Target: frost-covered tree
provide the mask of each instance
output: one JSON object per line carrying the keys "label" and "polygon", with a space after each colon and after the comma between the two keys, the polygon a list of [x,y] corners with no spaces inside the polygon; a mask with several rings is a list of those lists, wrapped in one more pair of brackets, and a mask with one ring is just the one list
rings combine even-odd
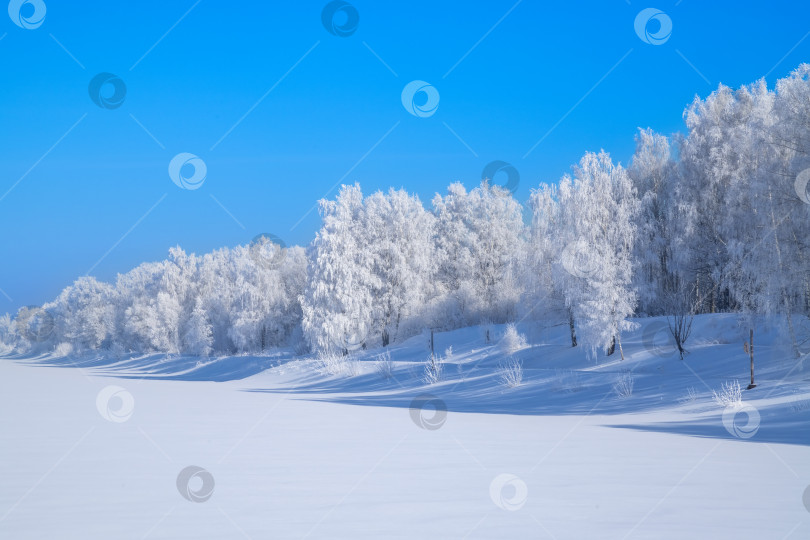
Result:
{"label": "frost-covered tree", "polygon": [[451,319],[443,317],[445,324],[458,325],[476,323],[486,319],[496,322],[504,322],[514,317],[516,304],[521,292],[518,281],[520,256],[524,249],[522,208],[507,191],[497,186],[490,186],[486,181],[468,193],[461,183],[453,183],[444,197],[437,194],[432,202],[436,219],[436,255],[437,277],[446,310],[455,316]]}
{"label": "frost-covered tree", "polygon": [[365,199],[362,231],[364,231],[363,243],[368,257],[363,260],[371,263],[373,308],[371,325],[373,332],[380,335],[383,346],[396,339],[402,324],[410,320],[419,318],[432,294],[433,216],[424,209],[418,197],[410,195],[403,190],[391,189],[386,195],[381,192],[375,193]]}
{"label": "frost-covered tree", "polygon": [[373,298],[372,289],[375,283],[375,276],[369,271],[373,266],[373,260],[363,244],[363,197],[359,185],[349,186],[343,185],[335,201],[321,200],[319,204],[323,224],[310,248],[308,280],[307,287],[301,298],[303,314],[302,328],[305,336],[312,348],[321,351],[350,351],[364,344],[372,323]]}
{"label": "frost-covered tree", "polygon": [[208,356],[212,350],[213,340],[213,333],[212,326],[203,307],[201,301],[198,300],[196,305],[190,316],[186,322],[182,334],[183,346],[183,350],[190,354],[200,356]]}
{"label": "frost-covered tree", "polygon": [[636,294],[632,287],[632,254],[636,233],[634,222],[638,207],[636,193],[626,172],[620,165],[614,165],[605,151],[598,153],[586,153],[574,170],[573,180],[567,176],[562,179],[559,192],[561,221],[569,240],[561,254],[561,263],[571,276],[560,283],[567,305],[571,307],[583,342],[593,350],[600,348],[612,353],[614,344],[618,344],[622,359],[621,332],[633,326],[625,319],[633,314],[636,303]]}
{"label": "frost-covered tree", "polygon": [[434,326],[452,328],[470,324],[475,318],[475,292],[472,286],[473,250],[475,236],[468,223],[473,211],[469,194],[461,183],[456,182],[450,185],[445,196],[436,195],[432,201],[433,211],[436,218],[435,232],[435,257],[436,277],[439,296]]}
{"label": "frost-covered tree", "polygon": [[677,208],[673,199],[673,185],[676,180],[675,162],[671,154],[669,141],[665,136],[657,134],[650,129],[640,130],[636,137],[636,150],[627,172],[639,197],[639,209],[635,221],[637,233],[633,255],[634,261],[634,276],[633,283],[638,295],[640,312],[650,315],[660,315],[665,312],[662,299],[673,294],[676,277],[674,265],[672,260],[673,220],[677,218]]}
{"label": "frost-covered tree", "polygon": [[[722,85],[706,99],[696,98],[684,114],[689,132],[680,145],[680,177],[675,193],[683,217],[674,246],[681,268],[690,272],[704,310],[712,312],[738,307],[730,290],[746,251],[752,246],[756,231],[744,228],[754,204],[751,188],[753,179],[761,163],[761,145],[763,120],[766,124],[773,98],[762,81],[735,91]],[[729,265],[729,258],[737,260]]]}
{"label": "frost-covered tree", "polygon": [[560,206],[558,200],[558,189],[556,185],[541,184],[538,189],[532,190],[529,200],[532,216],[530,231],[527,243],[527,271],[525,275],[525,282],[527,309],[531,311],[535,318],[555,321],[564,317],[568,322],[571,330],[572,346],[576,346],[576,336],[571,307],[566,305],[563,291],[565,281],[573,278],[561,264],[560,256],[565,246],[566,235],[562,234],[560,219]]}
{"label": "frost-covered tree", "polygon": [[82,277],[62,291],[55,301],[43,306],[54,317],[55,329],[54,340],[66,341],[71,343],[75,349],[97,349],[111,340],[114,332],[114,326],[116,294],[114,288],[91,277]]}

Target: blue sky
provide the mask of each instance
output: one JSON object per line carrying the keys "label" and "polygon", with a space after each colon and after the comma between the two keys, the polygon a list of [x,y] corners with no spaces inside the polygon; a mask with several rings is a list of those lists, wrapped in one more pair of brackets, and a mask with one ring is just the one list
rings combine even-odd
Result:
{"label": "blue sky", "polygon": [[[0,124],[0,312],[47,301],[77,277],[89,273],[107,281],[143,261],[162,259],[173,244],[197,253],[248,242],[259,233],[273,233],[291,244],[307,244],[320,224],[314,202],[333,193],[337,182],[359,182],[367,193],[392,186],[418,193],[425,204],[454,180],[473,188],[490,161],[507,161],[521,173],[516,197],[523,202],[540,182],[556,182],[585,151],[604,149],[625,164],[633,152],[636,127],[650,127],[665,134],[683,130],[682,110],[696,95],[707,96],[720,82],[734,87],[766,75],[769,86],[810,57],[810,7],[797,2],[599,1],[588,2],[492,1],[487,3],[415,1],[405,3],[352,1],[360,22],[351,36],[334,36],[321,24],[325,2],[243,2],[232,5],[212,0],[126,3],[46,0],[46,16],[38,28],[24,29],[4,14],[0,22]],[[652,5],[672,20],[672,35],[661,45],[646,44],[633,30],[636,14]],[[183,152],[199,156],[208,170],[200,189],[183,190],[168,177],[171,158]],[[441,99],[432,116],[415,117],[402,106],[401,91],[414,79],[432,84]],[[117,108],[101,108],[91,98],[87,86],[98,73],[112,73],[126,85],[126,94]],[[22,5],[23,18],[36,19],[34,5]],[[655,35],[659,24],[654,20],[645,28]],[[339,28],[345,22],[340,12],[333,19]]]}

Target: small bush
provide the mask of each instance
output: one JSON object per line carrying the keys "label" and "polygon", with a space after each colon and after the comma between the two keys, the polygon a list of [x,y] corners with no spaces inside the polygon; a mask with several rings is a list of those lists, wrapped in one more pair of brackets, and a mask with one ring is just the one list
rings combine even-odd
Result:
{"label": "small bush", "polygon": [[624,399],[631,397],[633,392],[634,380],[632,373],[628,372],[623,372],[617,379],[613,385],[613,390],[617,397]]}
{"label": "small bush", "polygon": [[463,367],[461,363],[457,363],[456,366],[457,371],[459,379],[463,381],[467,380],[466,379],[466,375],[465,375]]}
{"label": "small bush", "polygon": [[375,365],[377,373],[382,377],[386,379],[389,379],[393,377],[394,364],[391,359],[390,352],[387,350],[381,354],[377,356]]}
{"label": "small bush", "polygon": [[499,378],[502,384],[510,388],[514,388],[520,386],[522,383],[523,375],[522,362],[514,357],[510,357],[502,362],[498,370]]}
{"label": "small bush", "polygon": [[360,369],[359,362],[342,355],[333,353],[321,352],[316,359],[316,367],[318,371],[325,375],[342,376],[353,376],[359,374]]}
{"label": "small bush", "polygon": [[424,380],[426,384],[435,384],[442,380],[442,376],[443,366],[441,360],[431,354],[425,363],[424,374]]}
{"label": "small bush", "polygon": [[55,347],[54,351],[55,355],[62,357],[66,357],[73,353],[73,345],[67,342],[61,342]]}
{"label": "small bush", "polygon": [[696,401],[698,396],[696,391],[694,387],[689,387],[685,395],[678,400],[682,404],[687,404],[692,403]]}
{"label": "small bush", "polygon": [[500,344],[501,348],[505,353],[510,355],[526,346],[526,338],[518,332],[514,323],[509,323]]}
{"label": "small bush", "polygon": [[736,406],[740,406],[742,403],[741,389],[737,380],[729,381],[723,383],[719,392],[713,391],[714,400],[718,405],[723,407]]}
{"label": "small bush", "polygon": [[571,370],[557,370],[554,387],[558,390],[568,392],[575,392],[582,389],[582,384],[580,379],[579,372]]}

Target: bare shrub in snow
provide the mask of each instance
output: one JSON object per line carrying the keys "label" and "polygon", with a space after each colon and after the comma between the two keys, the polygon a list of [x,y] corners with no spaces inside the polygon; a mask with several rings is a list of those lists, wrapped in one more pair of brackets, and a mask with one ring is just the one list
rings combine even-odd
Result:
{"label": "bare shrub in snow", "polygon": [[434,384],[439,382],[442,378],[443,365],[441,360],[437,357],[433,355],[430,355],[425,363],[424,374],[424,381],[428,384]]}
{"label": "bare shrub in snow", "polygon": [[498,371],[499,379],[502,384],[510,388],[514,388],[519,386],[522,384],[523,374],[522,363],[520,360],[513,357],[509,357],[500,364]]}
{"label": "bare shrub in snow", "polygon": [[503,337],[500,343],[502,350],[507,354],[512,354],[526,346],[526,340],[524,336],[518,332],[516,326],[511,322],[507,327]]}
{"label": "bare shrub in snow", "polygon": [[61,342],[55,347],[54,351],[55,355],[62,357],[66,357],[73,353],[73,347],[70,343],[66,342]]}
{"label": "bare shrub in snow", "polygon": [[571,370],[556,370],[556,375],[554,387],[558,390],[568,392],[573,392],[581,390],[583,386],[580,379],[579,372]]}
{"label": "bare shrub in snow", "polygon": [[617,397],[624,399],[632,396],[634,384],[634,378],[631,372],[624,372],[618,376],[617,380],[614,383],[612,388]]}
{"label": "bare shrub in snow", "polygon": [[680,398],[679,401],[682,404],[687,404],[692,403],[696,401],[698,396],[696,391],[694,387],[689,387],[685,395]]}
{"label": "bare shrub in snow", "polygon": [[715,401],[718,405],[724,407],[735,406],[741,406],[742,404],[741,388],[737,380],[724,382],[722,385],[720,391],[713,391],[713,396]]}
{"label": "bare shrub in snow", "polygon": [[456,366],[458,377],[463,381],[467,380],[466,379],[466,378],[463,367],[461,363],[457,363]]}
{"label": "bare shrub in snow", "polygon": [[384,379],[389,379],[393,377],[394,364],[391,358],[390,351],[386,350],[381,354],[376,357],[376,362],[375,366],[377,373],[381,375]]}
{"label": "bare shrub in snow", "polygon": [[316,359],[316,366],[319,372],[326,375],[354,376],[360,373],[360,369],[359,362],[347,356],[328,352],[320,352]]}

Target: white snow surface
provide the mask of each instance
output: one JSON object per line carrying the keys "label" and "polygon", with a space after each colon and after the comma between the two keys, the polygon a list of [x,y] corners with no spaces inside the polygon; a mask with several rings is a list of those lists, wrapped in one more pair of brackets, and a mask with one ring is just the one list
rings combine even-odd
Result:
{"label": "white snow surface", "polygon": [[[609,538],[810,538],[810,403],[810,358],[796,362],[777,329],[758,328],[754,336],[757,388],[743,391],[743,405],[729,412],[714,402],[711,392],[732,379],[748,385],[749,360],[741,345],[749,330],[733,315],[698,315],[684,362],[667,348],[662,333],[654,334],[665,318],[639,319],[640,328],[623,334],[624,362],[618,356],[588,358],[582,348],[571,349],[566,325],[542,328],[535,323],[518,325],[528,344],[513,355],[523,363],[523,383],[514,389],[502,384],[498,371],[505,357],[496,339],[485,343],[482,329],[474,327],[435,335],[437,354],[452,346],[438,384],[424,384],[425,336],[390,346],[393,376],[385,379],[374,365],[380,349],[353,354],[345,373],[324,373],[314,357],[294,358],[292,352],[205,359],[159,355],[109,358],[93,354],[0,357],[0,539],[397,538]],[[189,465],[205,469],[188,483],[192,494],[214,488],[207,501],[193,502],[181,496],[177,476]],[[447,415],[411,408],[414,398],[428,393],[446,405]],[[632,395],[620,398],[612,387],[621,378],[633,378]],[[758,424],[744,413],[753,409],[759,416]]]}

